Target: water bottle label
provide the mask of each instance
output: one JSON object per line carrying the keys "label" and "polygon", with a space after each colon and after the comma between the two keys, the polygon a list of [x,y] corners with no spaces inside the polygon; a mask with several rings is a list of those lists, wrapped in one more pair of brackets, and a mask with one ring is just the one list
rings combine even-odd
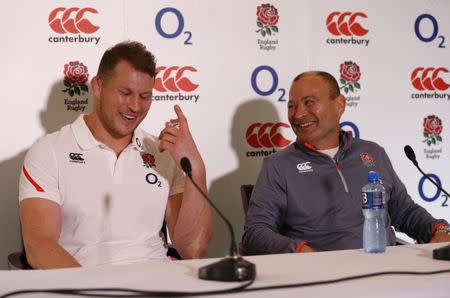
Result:
{"label": "water bottle label", "polygon": [[383,209],[384,207],[384,193],[382,192],[362,192],[362,208],[365,209]]}

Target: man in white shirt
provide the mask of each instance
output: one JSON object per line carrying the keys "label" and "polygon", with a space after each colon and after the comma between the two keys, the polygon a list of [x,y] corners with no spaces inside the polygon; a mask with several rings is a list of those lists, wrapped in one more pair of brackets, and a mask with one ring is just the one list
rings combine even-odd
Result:
{"label": "man in white shirt", "polygon": [[88,115],[82,115],[73,123],[64,127],[59,131],[40,138],[31,148],[25,158],[21,173],[19,194],[20,214],[24,244],[28,261],[33,268],[53,268],[138,262],[153,259],[166,259],[167,246],[159,234],[164,219],[173,245],[183,258],[198,258],[203,256],[212,233],[211,211],[209,205],[179,168],[180,159],[187,156],[192,163],[193,177],[206,192],[206,174],[204,163],[191,135],[186,118],[179,106],[175,106],[178,124],[167,123],[157,139],[138,127],[147,114],[152,102],[152,92],[155,81],[155,57],[139,42],[123,42],[106,51],[100,63],[98,73],[90,82],[95,101],[93,111]]}

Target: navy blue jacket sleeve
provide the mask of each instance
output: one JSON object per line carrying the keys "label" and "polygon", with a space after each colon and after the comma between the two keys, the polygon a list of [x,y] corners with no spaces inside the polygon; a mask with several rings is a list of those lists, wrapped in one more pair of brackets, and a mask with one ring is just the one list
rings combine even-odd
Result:
{"label": "navy blue jacket sleeve", "polygon": [[254,188],[249,205],[243,238],[243,245],[246,253],[251,254],[269,254],[294,252],[302,240],[298,239],[292,239],[281,234],[282,227],[283,223],[282,219],[286,209],[287,204],[286,191],[286,183],[280,170],[276,166],[273,159],[269,157],[264,160],[262,168]]}
{"label": "navy blue jacket sleeve", "polygon": [[407,192],[405,185],[401,181],[395,172],[389,159],[384,150],[383,151],[383,155],[385,164],[390,172],[392,173],[393,185],[390,195],[390,199],[388,203],[388,210],[391,220],[391,224],[397,230],[405,233],[412,238],[422,242],[428,242],[432,236],[431,231],[433,226],[438,223],[448,223],[444,220],[440,219],[441,220],[436,219],[422,207],[414,202]]}

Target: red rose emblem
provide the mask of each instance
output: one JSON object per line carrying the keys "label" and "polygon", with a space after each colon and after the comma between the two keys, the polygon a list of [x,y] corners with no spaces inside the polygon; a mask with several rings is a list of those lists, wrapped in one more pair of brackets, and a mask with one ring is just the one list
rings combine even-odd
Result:
{"label": "red rose emblem", "polygon": [[343,84],[340,88],[340,89],[344,89],[345,93],[352,92],[356,92],[358,88],[359,89],[362,87],[358,81],[360,79],[361,75],[360,69],[358,65],[355,63],[351,61],[345,61],[344,63],[340,64],[340,83]]}
{"label": "red rose emblem", "polygon": [[424,133],[428,134],[430,136],[437,136],[441,133],[443,128],[442,123],[440,118],[434,115],[431,115],[424,118],[423,126],[424,128]]}
{"label": "red rose emblem", "polygon": [[73,84],[83,84],[87,82],[89,76],[87,67],[84,64],[77,61],[74,61],[64,65],[64,75],[66,76],[63,78]]}
{"label": "red rose emblem", "polygon": [[340,70],[341,78],[349,82],[356,82],[360,79],[361,75],[360,69],[358,65],[355,63],[351,61],[345,61],[344,63],[340,65]]}
{"label": "red rose emblem", "polygon": [[279,18],[277,9],[272,5],[270,4],[261,4],[263,5],[257,7],[257,15],[258,21],[265,25],[274,25],[278,23]]}
{"label": "red rose emblem", "polygon": [[362,153],[361,152],[360,157],[364,165],[368,167],[373,167],[375,165],[375,161],[373,156],[372,156],[368,153]]}
{"label": "red rose emblem", "polygon": [[372,156],[367,153],[361,153],[361,155],[360,156],[362,160],[373,162],[374,160],[374,158]]}
{"label": "red rose emblem", "polygon": [[143,166],[147,168],[150,168],[155,166],[155,159],[153,155],[148,153],[142,153],[141,155],[143,162]]}
{"label": "red rose emblem", "polygon": [[142,153],[142,158],[144,163],[146,164],[150,164],[151,165],[155,163],[155,159],[153,155],[148,153],[144,153],[143,155]]}

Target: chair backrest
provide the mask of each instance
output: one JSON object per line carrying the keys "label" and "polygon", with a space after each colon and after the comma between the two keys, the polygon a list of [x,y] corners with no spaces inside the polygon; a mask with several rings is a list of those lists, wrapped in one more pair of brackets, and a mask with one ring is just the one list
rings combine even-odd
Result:
{"label": "chair backrest", "polygon": [[168,232],[166,223],[163,220],[163,224],[160,232],[163,236],[168,248],[167,255],[168,256],[172,259],[178,260],[182,260],[183,259],[176,249],[172,246],[172,244],[168,242],[169,237],[168,236]]}
{"label": "chair backrest", "polygon": [[[247,214],[249,203],[253,189],[254,185],[250,184],[245,184],[247,185],[241,185],[241,189],[240,187],[241,192],[241,196],[244,212],[245,218],[247,215]],[[247,255],[247,253],[245,249],[242,244],[243,243],[239,243],[239,253],[242,255]]]}
{"label": "chair backrest", "polygon": [[19,270],[32,269],[32,267],[27,262],[25,253],[19,252],[15,252],[8,255],[8,260],[7,258],[8,264],[8,270]]}
{"label": "chair backrest", "polygon": [[250,184],[246,184],[248,185],[241,185],[241,195],[244,212],[245,216],[246,216],[249,204],[254,185]]}

